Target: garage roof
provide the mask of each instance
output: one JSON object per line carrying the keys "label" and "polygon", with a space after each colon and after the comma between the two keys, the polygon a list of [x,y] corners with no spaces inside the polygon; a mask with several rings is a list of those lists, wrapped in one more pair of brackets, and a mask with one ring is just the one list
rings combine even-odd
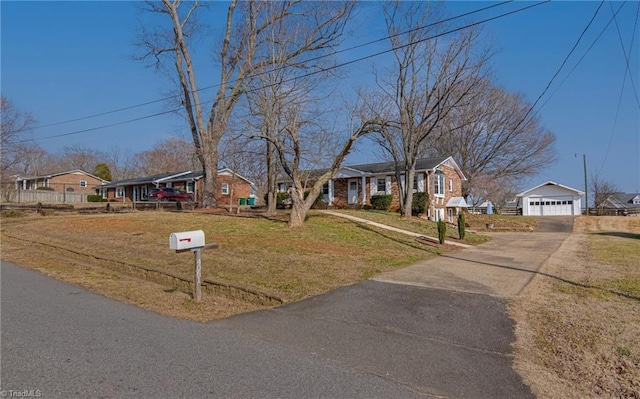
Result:
{"label": "garage roof", "polygon": [[527,194],[540,188],[546,186],[550,185],[560,187],[567,190],[571,191],[578,195],[582,195],[586,194],[582,191],[551,181],[547,181],[547,182],[541,184],[527,190],[517,195],[516,197],[523,197],[527,195]]}

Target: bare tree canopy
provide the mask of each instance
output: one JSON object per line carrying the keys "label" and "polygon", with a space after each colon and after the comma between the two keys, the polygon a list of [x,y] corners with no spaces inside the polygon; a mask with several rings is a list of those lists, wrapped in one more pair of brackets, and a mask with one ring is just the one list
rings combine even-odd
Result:
{"label": "bare tree canopy", "polygon": [[[240,2],[233,0],[228,4],[225,28],[219,42],[211,46],[216,51],[220,67],[217,90],[209,101],[203,101],[196,76],[196,69],[192,54],[192,36],[196,25],[194,20],[200,7],[199,2],[183,3],[179,0],[163,0],[162,3],[148,2],[149,11],[165,15],[172,28],[161,30],[145,30],[141,43],[147,50],[147,56],[159,61],[165,56],[170,55],[179,83],[184,109],[195,147],[195,151],[204,171],[202,207],[211,207],[216,205],[218,145],[227,128],[232,112],[246,89],[247,80],[271,64],[267,51],[261,51],[265,46],[278,40],[280,33],[285,31],[290,20],[304,19],[307,28],[294,42],[290,42],[283,56],[283,61],[289,65],[303,63],[303,57],[325,49],[342,31],[352,9],[351,3],[342,3],[344,7],[319,7],[314,3],[294,1],[272,2]],[[284,29],[269,29],[276,26]]]}
{"label": "bare tree canopy", "polygon": [[22,142],[26,138],[25,136],[31,129],[35,121],[30,113],[22,111],[15,107],[7,97],[1,96],[0,111],[1,111],[0,134],[0,174],[4,180],[9,173],[17,173],[20,169],[24,169],[24,165],[20,165],[26,152],[34,148],[34,145]]}
{"label": "bare tree canopy", "polygon": [[64,147],[57,157],[60,169],[63,170],[79,169],[90,173],[95,167],[99,163],[105,158],[105,154],[98,150],[95,150],[82,145],[76,145],[72,146]]}
{"label": "bare tree canopy", "polygon": [[602,214],[604,207],[604,202],[612,195],[621,192],[620,188],[616,184],[609,180],[603,177],[598,174],[591,174],[591,193],[593,200],[594,205],[598,214]]}
{"label": "bare tree canopy", "polygon": [[138,175],[150,175],[171,172],[177,172],[190,170],[194,171],[200,169],[196,156],[193,150],[193,146],[188,140],[178,137],[170,137],[159,142],[150,150],[136,153],[134,157],[134,169]]}
{"label": "bare tree canopy", "polygon": [[[468,180],[463,185],[463,195],[474,194],[474,198],[492,198],[491,193],[495,192],[498,197],[499,189],[491,183],[496,182],[505,187],[515,186],[517,181],[537,174],[540,169],[555,159],[554,143],[555,135],[543,128],[536,118],[527,117],[530,106],[521,95],[509,93],[485,80],[474,88],[473,93],[466,103],[452,110],[443,122],[441,133],[428,142],[427,153],[433,156],[453,156]],[[485,196],[480,196],[481,192],[486,192]]]}
{"label": "bare tree canopy", "polygon": [[411,216],[413,189],[416,161],[421,156],[427,139],[441,131],[443,122],[453,110],[462,106],[474,94],[474,88],[482,82],[489,55],[481,46],[480,33],[472,28],[444,37],[438,36],[447,28],[442,24],[428,24],[434,20],[441,5],[425,2],[406,2],[396,1],[384,4],[385,20],[393,51],[394,64],[385,71],[377,73],[378,90],[368,94],[369,102],[372,98],[388,106],[380,109],[381,117],[389,121],[390,129],[376,140],[391,156],[397,165],[404,163],[404,170],[396,169],[396,179],[401,182],[404,173],[406,183],[401,191],[401,214]]}

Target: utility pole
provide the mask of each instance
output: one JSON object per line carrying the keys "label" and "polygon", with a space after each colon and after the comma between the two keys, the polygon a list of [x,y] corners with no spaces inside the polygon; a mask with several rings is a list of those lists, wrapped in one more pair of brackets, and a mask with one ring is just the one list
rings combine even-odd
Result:
{"label": "utility pole", "polygon": [[586,212],[586,216],[589,216],[588,192],[588,184],[587,171],[587,167],[586,154],[583,154],[584,175],[585,187],[585,200]]}
{"label": "utility pole", "polygon": [[[585,216],[589,216],[588,192],[588,186],[587,169],[587,165],[586,154],[583,154],[583,159],[584,177],[585,197],[585,207],[586,211]],[[575,156],[576,158],[578,154],[576,152]]]}

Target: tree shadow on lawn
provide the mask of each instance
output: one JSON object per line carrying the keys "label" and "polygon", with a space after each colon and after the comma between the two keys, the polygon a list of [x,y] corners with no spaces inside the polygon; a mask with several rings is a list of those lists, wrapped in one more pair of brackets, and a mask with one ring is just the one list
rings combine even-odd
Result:
{"label": "tree shadow on lawn", "polygon": [[448,255],[440,255],[446,257],[460,261],[468,262],[470,263],[502,268],[510,270],[526,272],[535,275],[540,275],[572,285],[581,288],[592,289],[609,292],[609,293],[637,301],[640,301],[640,297],[622,292],[606,288],[585,284],[573,281],[554,275],[545,272],[529,270],[512,266],[491,263],[468,259],[460,258]]}
{"label": "tree shadow on lawn", "polygon": [[628,238],[633,239],[640,240],[640,234],[624,232],[599,232],[594,234],[604,236],[610,236],[624,238]]}

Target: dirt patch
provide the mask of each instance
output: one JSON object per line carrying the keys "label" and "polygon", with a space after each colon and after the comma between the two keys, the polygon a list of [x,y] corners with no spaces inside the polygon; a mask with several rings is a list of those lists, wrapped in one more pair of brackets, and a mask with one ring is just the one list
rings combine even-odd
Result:
{"label": "dirt patch", "polygon": [[[638,252],[626,240],[634,240],[623,234],[607,236],[594,247],[593,240],[603,238],[597,234],[606,231],[632,234],[639,231],[640,219],[580,217],[576,220],[574,232],[542,267],[541,271],[553,277],[538,275],[511,305],[510,312],[516,322],[515,367],[538,398],[596,398],[609,397],[640,398],[640,298],[620,290],[612,281],[633,281],[640,273],[640,243],[631,243],[638,245]],[[622,261],[614,260],[607,262],[597,259],[599,252],[605,250],[628,252]],[[628,268],[626,263],[636,264],[636,268]]]}

